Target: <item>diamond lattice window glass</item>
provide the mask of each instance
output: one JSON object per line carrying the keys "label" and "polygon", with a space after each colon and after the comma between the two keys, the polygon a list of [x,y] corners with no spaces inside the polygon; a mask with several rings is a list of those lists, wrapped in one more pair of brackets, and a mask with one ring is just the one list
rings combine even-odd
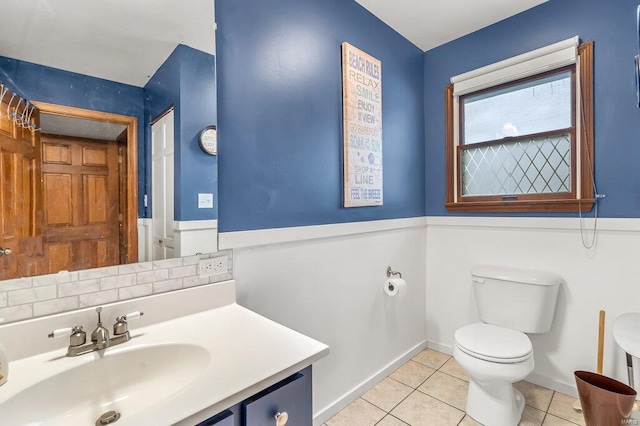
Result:
{"label": "diamond lattice window glass", "polygon": [[571,147],[570,134],[490,145],[471,147],[463,151],[461,159],[462,166],[462,196],[480,196],[522,194],[537,194],[567,192],[571,192],[571,175],[570,171],[571,157]]}

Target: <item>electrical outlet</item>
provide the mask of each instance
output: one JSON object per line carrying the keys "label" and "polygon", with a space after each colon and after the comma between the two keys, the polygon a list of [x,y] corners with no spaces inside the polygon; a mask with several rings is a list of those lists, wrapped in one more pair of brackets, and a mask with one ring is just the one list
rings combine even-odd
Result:
{"label": "electrical outlet", "polygon": [[227,273],[228,269],[227,260],[227,256],[219,256],[214,258],[204,259],[200,260],[199,265],[199,276],[206,276],[222,274]]}

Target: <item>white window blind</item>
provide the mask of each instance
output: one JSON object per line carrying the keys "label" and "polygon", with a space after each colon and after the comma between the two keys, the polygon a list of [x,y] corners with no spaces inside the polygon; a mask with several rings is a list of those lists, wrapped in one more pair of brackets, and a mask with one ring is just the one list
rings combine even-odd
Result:
{"label": "white window blind", "polygon": [[530,76],[576,63],[579,40],[578,35],[569,39],[492,64],[451,78],[451,82],[454,86],[454,95],[459,96]]}

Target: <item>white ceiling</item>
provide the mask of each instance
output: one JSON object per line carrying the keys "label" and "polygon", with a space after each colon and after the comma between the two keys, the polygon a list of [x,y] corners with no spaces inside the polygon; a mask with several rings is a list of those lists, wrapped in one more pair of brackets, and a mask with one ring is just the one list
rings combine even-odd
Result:
{"label": "white ceiling", "polygon": [[[0,55],[141,87],[146,83],[177,45],[181,43],[211,54],[215,53],[214,0],[99,0],[2,0],[1,11],[4,18],[0,30]],[[547,0],[355,0],[423,50],[428,50],[540,4]]]}
{"label": "white ceiling", "polygon": [[495,23],[543,3],[548,0],[398,0],[355,0],[388,25],[424,51],[431,49]]}
{"label": "white ceiling", "polygon": [[199,50],[213,54],[215,50],[215,38],[213,0],[98,0],[2,0],[0,11],[3,17],[0,27],[0,55],[141,87],[147,82],[178,44],[182,43]]}

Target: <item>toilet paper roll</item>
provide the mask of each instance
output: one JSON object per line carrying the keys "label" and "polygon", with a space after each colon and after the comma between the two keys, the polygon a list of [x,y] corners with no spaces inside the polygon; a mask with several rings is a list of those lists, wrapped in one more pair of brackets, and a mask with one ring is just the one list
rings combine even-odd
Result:
{"label": "toilet paper roll", "polygon": [[387,295],[392,297],[405,290],[406,284],[405,280],[401,278],[392,278],[386,280],[384,286],[384,290]]}

